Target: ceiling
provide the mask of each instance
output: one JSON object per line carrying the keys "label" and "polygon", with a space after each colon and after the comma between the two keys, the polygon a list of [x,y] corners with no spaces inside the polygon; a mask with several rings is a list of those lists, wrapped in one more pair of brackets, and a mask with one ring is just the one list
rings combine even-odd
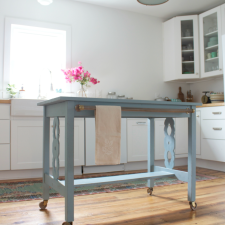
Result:
{"label": "ceiling", "polygon": [[146,6],[142,5],[135,0],[72,0],[75,1],[97,5],[111,8],[124,10],[143,14],[158,17],[167,20],[175,16],[187,15],[194,14],[198,14],[225,3],[225,0],[170,0],[166,3],[161,5],[155,6]]}

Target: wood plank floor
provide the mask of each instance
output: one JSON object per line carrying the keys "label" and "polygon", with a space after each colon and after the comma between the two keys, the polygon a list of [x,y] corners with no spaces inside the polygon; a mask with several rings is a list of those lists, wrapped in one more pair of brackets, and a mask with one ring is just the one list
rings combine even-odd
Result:
{"label": "wood plank floor", "polygon": [[[88,225],[92,224],[105,225],[154,225],[158,224],[177,225],[185,225],[190,224],[207,225],[211,224],[220,225],[225,225],[225,173],[201,168],[197,168],[197,173],[218,177],[218,179],[206,181],[197,182],[197,199],[198,207],[196,212],[190,211],[187,199],[187,184],[183,184],[159,187],[154,188],[153,196],[148,196],[145,189],[107,193],[85,196],[75,197],[75,225]],[[51,199],[46,210],[40,211],[38,205],[40,201],[29,201],[14,203],[0,203],[0,225],[16,224],[29,225],[60,225],[64,220],[64,198],[58,199]],[[176,169],[186,170],[186,167],[180,167]]]}

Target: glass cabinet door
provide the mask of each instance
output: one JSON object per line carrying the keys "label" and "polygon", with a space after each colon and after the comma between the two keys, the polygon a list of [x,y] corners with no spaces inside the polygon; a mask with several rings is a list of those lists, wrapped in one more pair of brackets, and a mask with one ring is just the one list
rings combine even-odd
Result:
{"label": "glass cabinet door", "polygon": [[193,16],[185,16],[177,17],[178,22],[177,27],[178,25],[178,41],[179,45],[178,50],[178,54],[180,59],[179,61],[180,66],[179,64],[180,77],[187,79],[191,78],[192,79],[199,78],[199,51],[198,20],[198,16],[197,15]]}
{"label": "glass cabinet door", "polygon": [[206,77],[218,75],[222,74],[222,61],[221,34],[222,36],[221,28],[222,30],[221,21],[221,9],[222,8],[218,7],[211,10],[200,15],[200,37],[201,59],[201,71],[202,77]]}
{"label": "glass cabinet door", "polygon": [[195,72],[194,52],[194,48],[193,27],[193,20],[184,20],[186,21],[181,21],[181,31],[182,49],[182,74],[194,74]]}

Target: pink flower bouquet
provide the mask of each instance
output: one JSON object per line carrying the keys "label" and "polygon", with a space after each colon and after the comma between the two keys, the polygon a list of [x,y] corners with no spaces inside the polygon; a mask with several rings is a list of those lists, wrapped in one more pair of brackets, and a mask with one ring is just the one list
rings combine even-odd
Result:
{"label": "pink flower bouquet", "polygon": [[61,71],[64,73],[65,77],[67,83],[71,83],[76,81],[80,83],[82,85],[87,85],[89,81],[90,82],[94,84],[94,85],[101,82],[91,76],[91,75],[88,71],[84,71],[84,69],[81,64],[81,62],[79,62],[77,63],[81,65],[79,67],[63,70]]}

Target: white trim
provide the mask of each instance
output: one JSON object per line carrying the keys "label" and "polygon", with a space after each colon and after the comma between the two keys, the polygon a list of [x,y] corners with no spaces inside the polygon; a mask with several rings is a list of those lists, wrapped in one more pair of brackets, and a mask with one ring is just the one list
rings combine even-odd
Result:
{"label": "white trim", "polygon": [[[0,181],[1,180],[8,180],[21,179],[25,179],[38,178],[42,179],[43,173],[43,169],[29,169],[25,170],[15,170],[1,171]],[[75,166],[74,169],[74,175],[82,175],[82,167],[80,166]],[[64,168],[59,168],[59,176],[65,176],[65,168],[63,167]],[[50,167],[50,174],[52,174],[52,170]]]}
{"label": "white trim", "polygon": [[[147,168],[147,161],[142,161],[138,162],[129,162],[125,164],[124,163],[125,169],[125,171],[140,170],[148,169]],[[187,164],[187,157],[183,157],[185,158],[175,158],[175,166],[186,166]],[[155,166],[158,166],[165,167],[164,162],[164,160],[155,160]]]}
{"label": "white trim", "polygon": [[15,18],[6,17],[5,20],[5,26],[4,47],[4,66],[3,79],[3,83],[2,88],[3,86],[3,91],[6,89],[6,85],[9,83],[10,79],[10,52],[11,32],[11,25],[13,24],[29,26],[36,27],[52,29],[58,30],[62,30],[66,31],[66,68],[71,68],[72,54],[72,30],[70,25],[66,25],[50,23],[37,21],[28,20]]}
{"label": "white trim", "polygon": [[199,167],[208,169],[220,171],[225,172],[225,163],[223,162],[214,161],[201,159],[196,159],[196,167]]}

